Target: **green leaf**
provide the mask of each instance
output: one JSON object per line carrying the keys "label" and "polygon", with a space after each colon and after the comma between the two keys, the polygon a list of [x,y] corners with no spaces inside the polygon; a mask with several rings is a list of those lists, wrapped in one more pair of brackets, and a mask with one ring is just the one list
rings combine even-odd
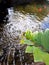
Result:
{"label": "green leaf", "polygon": [[33,40],[33,35],[32,31],[28,30],[27,30],[25,34],[25,37],[30,40]]}
{"label": "green leaf", "polygon": [[42,32],[39,32],[35,34],[34,35],[33,39],[34,37],[34,41],[35,45],[40,46],[41,46],[41,40]]}
{"label": "green leaf", "polygon": [[33,53],[33,46],[27,46],[26,51],[24,52],[29,53]]}
{"label": "green leaf", "polygon": [[44,62],[47,64],[45,65],[49,65],[49,54],[43,51],[38,47],[35,47],[34,45],[33,49],[34,61],[36,62],[41,62],[39,61]]}
{"label": "green leaf", "polygon": [[41,40],[42,42],[41,43],[45,50],[48,51],[49,51],[49,30],[47,30],[44,32],[43,33]]}
{"label": "green leaf", "polygon": [[24,40],[24,44],[30,45],[34,45],[34,43],[29,40],[25,39],[27,40]]}

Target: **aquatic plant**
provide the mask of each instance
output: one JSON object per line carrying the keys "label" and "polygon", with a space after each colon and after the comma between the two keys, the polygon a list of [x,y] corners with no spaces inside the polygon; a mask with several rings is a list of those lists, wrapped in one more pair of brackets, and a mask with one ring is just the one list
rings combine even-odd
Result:
{"label": "aquatic plant", "polygon": [[35,45],[40,46],[41,46],[41,40],[42,32],[39,32],[33,35],[35,36],[33,37]]}
{"label": "aquatic plant", "polygon": [[45,50],[48,51],[49,51],[49,29],[48,29],[44,31],[41,39],[41,43]]}
{"label": "aquatic plant", "polygon": [[43,62],[47,65],[49,65],[49,54],[48,53],[43,51],[39,48],[34,46],[33,49],[34,61],[37,62]]}
{"label": "aquatic plant", "polygon": [[33,40],[33,35],[32,31],[28,30],[27,30],[25,34],[26,39]]}
{"label": "aquatic plant", "polygon": [[[29,37],[29,40],[28,39],[24,39],[24,41],[23,42],[24,44],[30,45],[26,47],[25,53],[32,53],[34,57],[34,60],[35,62],[44,62],[46,65],[49,65],[49,54],[46,52],[43,51],[43,49],[40,49],[40,47],[39,46],[42,46],[46,51],[49,51],[49,46],[48,43],[49,43],[49,30],[47,30],[43,32],[39,32],[38,31],[33,33],[33,41],[31,42],[31,40],[30,40],[31,38]],[[36,47],[37,44],[37,47]],[[34,42],[32,43],[32,42]],[[34,43],[34,44],[33,44]]]}
{"label": "aquatic plant", "polygon": [[[34,42],[35,45],[40,46],[41,44],[41,40],[42,32],[39,32],[37,31],[33,33],[31,31],[27,31],[25,34],[26,39],[30,40],[30,41]],[[28,44],[29,44],[29,43],[28,42]]]}
{"label": "aquatic plant", "polygon": [[[32,44],[39,47],[40,46],[44,48],[46,50],[44,51],[49,51],[49,29],[47,29],[43,32],[39,32],[37,31],[33,33],[29,31],[26,32],[25,36],[28,40],[27,43],[29,44],[30,43],[29,40],[34,43],[32,43]],[[26,43],[26,42],[25,41],[25,43]]]}

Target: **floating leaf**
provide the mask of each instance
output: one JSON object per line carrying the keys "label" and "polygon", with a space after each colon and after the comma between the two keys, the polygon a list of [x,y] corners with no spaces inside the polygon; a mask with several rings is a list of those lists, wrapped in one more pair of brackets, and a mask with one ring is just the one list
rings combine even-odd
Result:
{"label": "floating leaf", "polygon": [[34,61],[37,62],[43,62],[47,64],[45,65],[49,65],[49,54],[43,51],[39,48],[34,46],[33,49]]}
{"label": "floating leaf", "polygon": [[33,53],[33,46],[27,46],[26,51],[24,52],[29,53]]}

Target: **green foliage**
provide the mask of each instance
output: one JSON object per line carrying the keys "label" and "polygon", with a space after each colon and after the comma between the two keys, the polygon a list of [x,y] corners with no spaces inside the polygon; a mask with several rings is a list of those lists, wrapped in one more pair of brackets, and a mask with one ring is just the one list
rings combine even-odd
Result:
{"label": "green foliage", "polygon": [[[43,32],[39,32],[38,31],[33,33],[29,31],[29,32],[28,31],[26,32],[25,37],[28,38],[23,40],[23,43],[28,45],[25,51],[26,53],[32,53],[34,55],[34,60],[35,62],[43,62],[46,63],[46,65],[49,65],[49,54],[47,52],[42,51],[39,47],[40,45],[43,47],[43,46],[46,51],[49,51],[49,30],[47,30]],[[37,45],[38,47],[35,47]],[[33,40],[31,41],[31,39]],[[32,41],[34,41],[32,42]],[[33,42],[35,42],[33,43]],[[32,37],[33,36],[33,37]],[[35,44],[34,44],[35,43]]]}
{"label": "green foliage", "polygon": [[38,33],[38,31],[37,31],[33,33],[33,42],[35,42],[36,37]]}
{"label": "green foliage", "polygon": [[33,53],[33,45],[34,45],[30,40],[24,39],[26,40],[21,40],[21,44],[27,44],[27,46],[25,52],[28,53]]}
{"label": "green foliage", "polygon": [[39,32],[37,31],[33,33],[31,31],[27,31],[25,35],[25,37],[35,43],[35,45],[39,46],[40,44],[41,46],[41,40],[42,32]]}
{"label": "green foliage", "polygon": [[41,43],[45,50],[48,51],[49,51],[49,30],[46,30],[45,33],[44,31],[41,39]]}
{"label": "green foliage", "polygon": [[35,44],[29,40],[25,39],[24,39],[19,42],[22,44],[33,45]]}
{"label": "green foliage", "polygon": [[44,52],[39,48],[34,46],[33,49],[34,61],[37,62],[45,62],[47,64],[45,65],[49,65],[49,54],[45,52]]}
{"label": "green foliage", "polygon": [[32,31],[28,30],[27,30],[25,34],[26,39],[32,40],[33,42],[33,35]]}
{"label": "green foliage", "polygon": [[27,53],[33,53],[33,46],[27,46],[26,50],[24,51]]}
{"label": "green foliage", "polygon": [[35,45],[40,46],[41,44],[41,40],[42,32],[37,32],[39,33],[35,34],[33,38],[34,38],[34,41]]}
{"label": "green foliage", "polygon": [[[27,44],[28,46],[27,46],[25,51],[26,53],[32,53],[34,57],[34,60],[35,62],[43,62],[46,63],[46,65],[49,65],[49,54],[48,53],[41,50],[39,47],[41,45],[42,47],[44,47],[45,50],[47,51],[49,51],[49,30],[47,30],[43,32],[39,32],[38,31],[33,33],[29,31],[29,34],[28,31],[26,32],[25,36],[27,39],[25,39],[22,41],[23,42],[23,44]],[[35,47],[37,45],[38,47]],[[31,39],[33,40],[31,41]],[[33,37],[32,37],[33,34]],[[34,41],[32,42],[32,41]],[[33,43],[33,42],[35,42]],[[35,43],[35,44],[34,43]]]}
{"label": "green foliage", "polygon": [[[41,46],[45,49],[43,50],[49,51],[49,30],[47,30],[43,32],[37,32],[39,31],[32,33],[31,31],[27,31],[25,35],[26,38],[31,41],[34,42],[35,47],[36,46]],[[30,43],[29,41],[28,43]]]}

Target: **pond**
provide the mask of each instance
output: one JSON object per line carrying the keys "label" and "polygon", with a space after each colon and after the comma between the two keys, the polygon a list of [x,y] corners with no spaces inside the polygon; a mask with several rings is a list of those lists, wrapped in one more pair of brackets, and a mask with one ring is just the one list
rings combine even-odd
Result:
{"label": "pond", "polygon": [[[6,24],[6,22],[5,22],[1,24],[0,25],[0,50],[1,48],[0,53],[0,65],[32,65],[30,64],[35,65],[41,65],[39,64],[44,65],[46,64],[43,62],[36,62],[38,63],[34,62],[34,57],[32,53],[28,53],[28,54],[24,52],[26,47],[26,45],[22,46],[24,45],[20,45],[20,40],[23,38],[21,37],[23,33],[25,33],[26,30],[31,30],[32,32],[39,31],[43,30],[43,27],[45,31],[46,28],[49,28],[49,24],[48,23],[48,27],[44,28],[43,24],[46,25],[42,22],[46,22],[44,21],[48,22],[49,20],[49,5],[45,4],[41,6],[42,5],[37,5],[35,4],[31,5],[33,4],[29,5],[23,6],[18,6],[14,8],[9,8],[8,11],[9,12],[8,17],[9,18]],[[31,60],[28,60],[29,59]]]}

